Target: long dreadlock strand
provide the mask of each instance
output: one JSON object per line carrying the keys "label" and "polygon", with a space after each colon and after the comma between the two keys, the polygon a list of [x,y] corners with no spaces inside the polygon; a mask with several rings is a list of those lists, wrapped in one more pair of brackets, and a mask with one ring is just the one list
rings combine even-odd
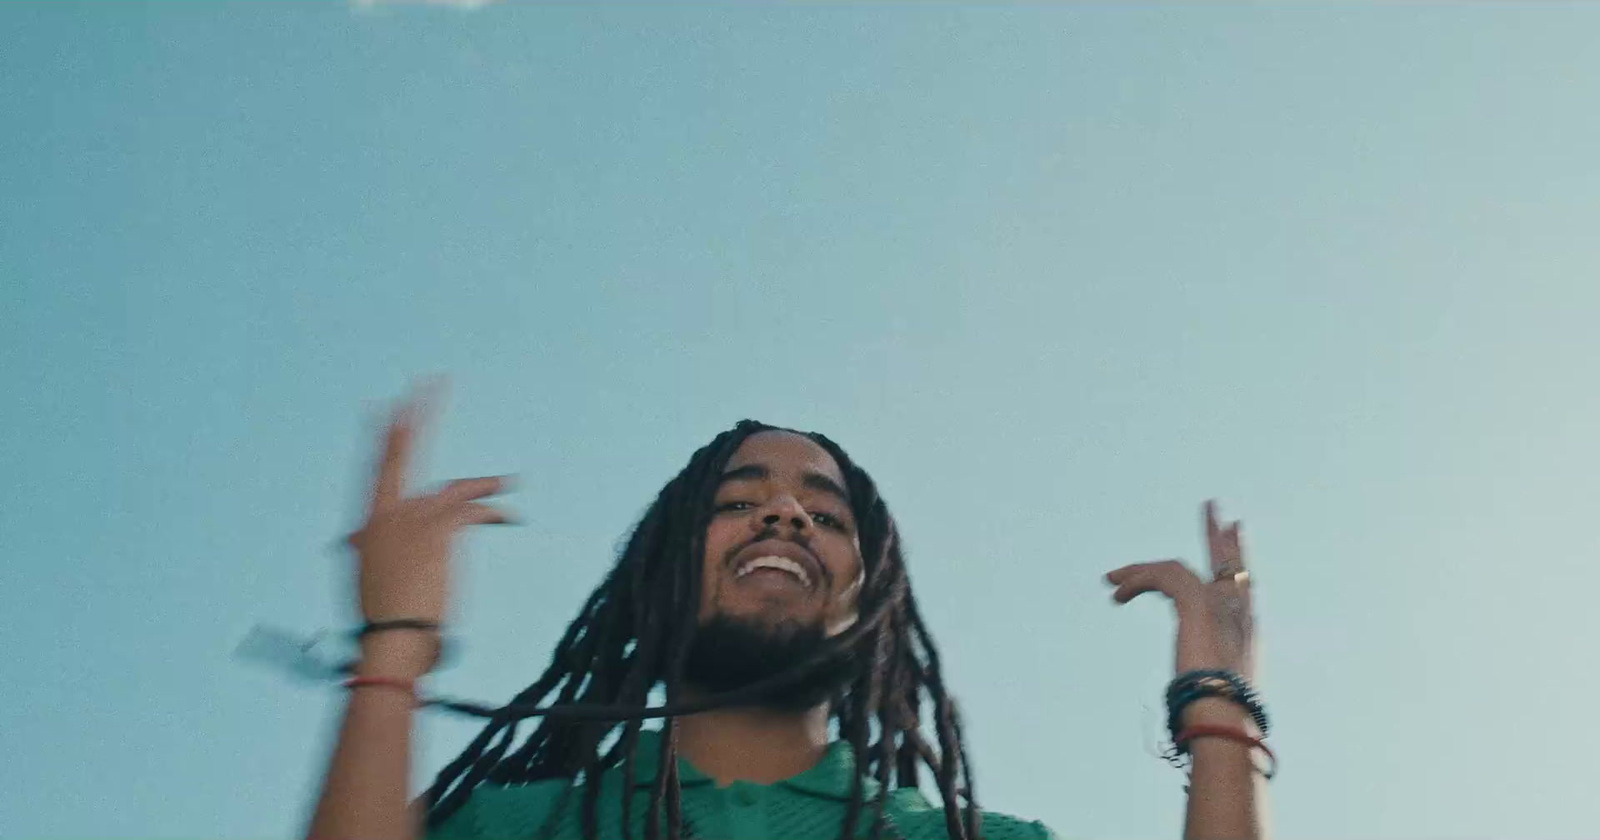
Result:
{"label": "long dreadlock strand", "polygon": [[[872,676],[865,713],[878,715],[878,739],[871,747],[859,753],[866,767],[872,767],[878,793],[873,800],[871,831],[871,840],[881,840],[886,821],[886,812],[895,741],[903,730],[904,720],[899,710],[900,698],[894,688],[902,675],[895,669],[902,658],[897,646],[900,609],[896,609],[876,635],[873,656],[867,669]],[[884,548],[886,560],[880,567],[892,565],[903,570],[900,574],[879,576],[885,582],[885,600],[898,606],[904,602],[906,583],[896,533],[889,519]],[[841,837],[853,837],[847,833]]]}
{"label": "long dreadlock strand", "polygon": [[623,760],[623,796],[621,809],[622,831],[623,840],[633,840],[632,820],[634,799],[633,793],[637,782],[636,748],[642,721],[634,720],[625,723],[623,733],[613,751],[622,750]]}
{"label": "long dreadlock strand", "polygon": [[[612,607],[608,586],[601,586],[591,597],[580,612],[579,618],[570,625],[557,647],[550,667],[538,682],[518,696],[517,701],[536,702],[558,687],[571,685],[582,673],[579,666],[584,659],[584,642],[589,639],[591,627],[611,623],[607,621]],[[492,782],[503,783],[514,781],[540,768],[536,762],[540,749],[557,738],[555,729],[547,719],[536,730],[525,746],[501,765],[500,772],[489,777]]]}
{"label": "long dreadlock strand", "polygon": [[872,810],[872,840],[882,840],[886,817],[890,787],[890,774],[894,769],[894,740],[903,737],[908,726],[901,699],[892,689],[904,678],[898,651],[894,650],[893,640],[900,637],[897,632],[902,622],[891,620],[890,625],[880,637],[883,656],[888,657],[885,691],[891,691],[890,696],[883,698],[878,711],[878,749],[872,760],[880,792]]}
{"label": "long dreadlock strand", "polygon": [[[654,679],[648,663],[653,663],[657,655],[656,651],[662,636],[659,627],[660,613],[648,609],[648,594],[650,590],[643,573],[649,569],[645,563],[639,563],[634,571],[633,582],[633,604],[635,614],[651,616],[650,628],[636,648],[636,667],[629,675],[628,684],[633,690],[625,693],[624,700],[632,697],[642,688],[647,698],[649,686],[643,684]],[[624,840],[632,840],[633,797],[637,776],[636,749],[642,727],[642,720],[631,720],[626,723],[618,745],[623,751],[623,772],[622,828]]]}
{"label": "long dreadlock strand", "polygon": [[[864,795],[863,773],[859,769],[853,774],[849,801],[840,834],[840,838],[854,838],[859,819],[860,806]],[[852,709],[848,717],[848,730],[840,733],[851,743],[853,754],[864,757],[869,725],[868,716],[858,709]],[[873,679],[872,675],[864,671],[856,678],[853,695],[858,697],[870,693],[870,684]]]}
{"label": "long dreadlock strand", "polygon": [[[917,788],[919,784],[918,762],[923,756],[921,731],[921,670],[917,662],[913,645],[905,645],[900,651],[896,666],[898,670],[894,684],[902,687],[898,699],[901,715],[902,742],[897,752],[895,783],[897,787]],[[893,631],[897,639],[913,638],[908,633],[908,624],[902,611],[897,614]]]}
{"label": "long dreadlock strand", "polygon": [[[461,783],[441,804],[441,799],[450,783],[457,780],[463,769],[469,764],[474,764],[483,748],[505,724],[500,717],[494,717],[463,754],[444,768],[426,793],[426,802],[439,803],[451,813],[463,803],[476,783],[467,779],[458,779]],[[517,696],[516,701],[536,703],[562,680],[567,651],[584,627],[583,619],[605,595],[603,587],[591,594],[581,610],[579,618],[570,625],[552,655],[550,665],[538,681]]]}
{"label": "long dreadlock strand", "polygon": [[968,840],[973,837],[967,833],[965,822],[961,815],[958,793],[956,787],[960,750],[960,736],[955,726],[956,704],[944,687],[938,652],[916,606],[914,597],[907,596],[908,613],[928,659],[925,677],[935,700],[935,726],[939,744],[940,763],[936,770],[938,785],[944,802],[947,829],[952,840]]}
{"label": "long dreadlock strand", "polygon": [[[915,788],[919,785],[918,760],[922,758],[920,730],[920,696],[921,682],[913,651],[903,650],[897,664],[898,671],[895,685],[904,687],[898,700],[901,706],[903,738],[897,753],[895,782],[897,786]],[[897,617],[895,629],[896,638],[904,638],[906,625],[902,615]]]}
{"label": "long dreadlock strand", "polygon": [[[898,698],[891,697],[885,698],[879,692],[874,701],[879,715],[879,736],[868,764],[875,768],[874,778],[877,783],[878,796],[874,798],[870,840],[881,840],[885,822],[886,806],[890,789],[890,774],[893,764],[892,758],[896,736],[901,727],[901,718],[898,712]],[[893,639],[891,622],[890,632],[880,633],[878,637],[879,665],[874,667],[874,671],[880,673],[886,661],[888,667],[894,667],[888,657],[892,656]],[[884,681],[891,682],[895,674],[889,673]],[[882,690],[886,686],[874,686]],[[843,834],[847,838],[853,835]]]}
{"label": "long dreadlock strand", "polygon": [[666,806],[669,840],[681,840],[683,824],[681,801],[681,782],[677,758],[679,729],[677,719],[670,720],[671,727],[664,739],[667,753],[671,756],[663,784],[663,797]]}
{"label": "long dreadlock strand", "polygon": [[979,838],[981,834],[981,810],[975,805],[976,799],[972,765],[969,758],[964,736],[961,717],[958,704],[952,704],[952,724],[955,736],[954,740],[957,750],[957,756],[965,782],[965,797],[968,803],[966,811],[966,822],[967,838]]}

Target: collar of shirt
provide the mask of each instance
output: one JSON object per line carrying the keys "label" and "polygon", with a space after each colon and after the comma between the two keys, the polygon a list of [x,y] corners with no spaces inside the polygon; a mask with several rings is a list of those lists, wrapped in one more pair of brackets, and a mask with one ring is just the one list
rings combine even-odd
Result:
{"label": "collar of shirt", "polygon": [[[811,768],[793,777],[775,783],[812,795],[847,801],[850,797],[852,783],[856,768],[853,751],[850,744],[843,740],[835,740],[829,744],[822,758]],[[654,782],[658,764],[661,736],[658,730],[642,730],[639,734],[636,757],[636,786],[646,786]],[[681,786],[685,788],[714,784],[714,780],[694,767],[688,760],[680,756],[678,760],[678,772]],[[869,801],[877,793],[878,785],[875,779],[865,778],[863,782],[863,797]],[[622,771],[620,764],[608,771],[620,775]]]}

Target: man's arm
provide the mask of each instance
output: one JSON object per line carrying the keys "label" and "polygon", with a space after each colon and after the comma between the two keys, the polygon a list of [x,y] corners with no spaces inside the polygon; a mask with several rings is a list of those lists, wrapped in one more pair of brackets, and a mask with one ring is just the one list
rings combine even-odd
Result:
{"label": "man's arm", "polygon": [[[1253,763],[1252,748],[1245,744],[1223,738],[1198,738],[1190,744],[1192,767],[1184,833],[1185,840],[1258,840],[1265,837],[1262,815],[1258,810],[1258,776]],[[1241,707],[1220,698],[1206,698],[1194,702],[1185,712],[1184,725],[1221,725],[1258,735],[1249,714]]]}
{"label": "man's arm", "polygon": [[[1112,600],[1124,604],[1146,592],[1159,592],[1172,600],[1177,612],[1176,671],[1179,676],[1201,670],[1226,670],[1248,679],[1254,674],[1255,635],[1249,573],[1244,564],[1239,522],[1219,523],[1213,500],[1202,505],[1212,577],[1204,582],[1184,561],[1173,559],[1126,566],[1106,574],[1107,582],[1117,587]],[[1184,835],[1185,840],[1261,840],[1265,792],[1258,787],[1250,746],[1214,736],[1197,738],[1190,743],[1192,766]],[[1259,738],[1249,712],[1230,701],[1214,697],[1194,701],[1184,708],[1182,725],[1218,725]]]}
{"label": "man's arm", "polygon": [[[409,496],[405,488],[414,439],[442,383],[437,380],[398,407],[384,435],[366,522],[346,540],[358,557],[356,581],[359,614],[369,621],[402,618],[442,624],[446,611],[452,537],[468,525],[512,522],[509,514],[475,500],[501,493],[507,484],[506,476],[456,480],[433,493]],[[424,835],[420,806],[408,802],[414,697],[386,686],[358,686],[351,692],[323,788],[307,833],[311,840],[414,840]],[[433,633],[372,632],[363,636],[358,675],[415,680],[433,668],[438,638]]]}
{"label": "man's arm", "polygon": [[[423,836],[423,803],[408,803],[412,734],[415,712],[412,698],[401,691],[374,685],[350,690],[339,735],[307,835],[310,840],[417,840]],[[413,678],[425,671],[432,653],[431,643],[424,635],[409,633],[378,633],[365,637],[359,675]]]}

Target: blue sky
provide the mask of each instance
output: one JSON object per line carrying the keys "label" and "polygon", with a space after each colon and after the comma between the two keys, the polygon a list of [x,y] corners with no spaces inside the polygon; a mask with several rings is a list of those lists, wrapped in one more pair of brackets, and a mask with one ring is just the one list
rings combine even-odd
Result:
{"label": "blue sky", "polygon": [[[1114,610],[1099,575],[1130,561],[1199,554],[1199,501],[1213,495],[1241,519],[1256,571],[1265,691],[1283,764],[1270,807],[1279,838],[1569,838],[1593,836],[1593,708],[1600,400],[1590,378],[1600,304],[1598,7],[1586,4],[1244,5],[488,5],[484,7],[6,3],[0,15],[0,524],[1,733],[0,835],[19,838],[292,837],[303,829],[337,722],[341,694],[238,662],[232,649],[257,621],[307,632],[351,623],[350,559],[331,547],[356,516],[377,406],[422,373],[447,371],[455,382],[420,478],[519,471],[523,488],[506,500],[529,524],[469,535],[457,568],[458,665],[433,677],[434,691],[500,703],[531,681],[630,522],[696,446],[743,416],[828,432],[874,473],[903,526],[917,590],[963,702],[985,807],[1044,820],[1065,838],[1177,837],[1182,777],[1148,753],[1172,656],[1170,610],[1156,601]],[[420,723],[419,790],[479,727],[434,713]]]}

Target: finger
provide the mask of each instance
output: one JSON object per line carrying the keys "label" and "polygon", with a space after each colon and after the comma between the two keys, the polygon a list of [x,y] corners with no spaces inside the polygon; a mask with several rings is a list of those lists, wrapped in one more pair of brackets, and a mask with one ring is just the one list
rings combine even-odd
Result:
{"label": "finger", "polygon": [[1151,563],[1134,564],[1112,571],[1106,575],[1106,581],[1118,587],[1112,596],[1118,603],[1123,603],[1144,592],[1159,591],[1174,599],[1186,598],[1196,593],[1200,584],[1199,578],[1182,560],[1170,559]]}
{"label": "finger", "polygon": [[451,507],[451,516],[454,522],[462,526],[477,524],[520,524],[520,520],[512,514],[499,508],[486,504],[474,502],[463,502]]}
{"label": "finger", "polygon": [[1218,537],[1213,570],[1220,572],[1226,570],[1230,572],[1236,572],[1243,567],[1243,557],[1239,535],[1239,522],[1234,522],[1223,528]]}
{"label": "finger", "polygon": [[448,506],[500,493],[512,485],[512,477],[508,475],[456,479],[448,483],[434,495],[435,502]]}
{"label": "finger", "polygon": [[1225,568],[1236,572],[1246,568],[1241,532],[1241,523],[1236,521],[1230,524],[1224,532],[1222,550]]}
{"label": "finger", "polygon": [[425,428],[431,425],[447,396],[449,388],[449,377],[442,373],[433,373],[418,380],[413,387],[413,397],[411,401],[415,408],[416,416],[416,425],[420,428]]}
{"label": "finger", "polygon": [[403,497],[414,428],[409,404],[404,404],[393,412],[385,432],[382,450],[377,464],[372,501],[372,508],[374,512],[395,506]]}
{"label": "finger", "polygon": [[1119,584],[1127,580],[1134,575],[1146,572],[1154,568],[1171,565],[1182,566],[1183,560],[1175,558],[1168,558],[1162,560],[1130,564],[1107,573],[1105,577],[1106,581],[1112,584]]}
{"label": "finger", "polygon": [[1124,604],[1141,594],[1152,591],[1153,577],[1146,571],[1135,571],[1123,576],[1119,580],[1114,582],[1118,584],[1112,595],[1112,600],[1117,603]]}
{"label": "finger", "polygon": [[1222,529],[1217,518],[1217,505],[1215,499],[1208,499],[1203,504],[1203,516],[1206,539],[1208,563],[1209,568],[1214,572],[1222,568],[1222,560],[1221,541]]}
{"label": "finger", "polygon": [[1109,572],[1104,576],[1106,581],[1111,584],[1116,585],[1123,583],[1131,577],[1147,568],[1151,564],[1145,563],[1131,564]]}
{"label": "finger", "polygon": [[1159,592],[1175,600],[1183,596],[1184,590],[1181,579],[1165,570],[1152,568],[1131,573],[1114,591],[1112,597],[1116,603],[1125,604],[1140,595],[1151,592]]}
{"label": "finger", "polygon": [[1214,574],[1219,574],[1226,570],[1232,569],[1238,565],[1239,557],[1236,547],[1234,536],[1237,523],[1230,523],[1225,527],[1217,520],[1215,500],[1208,500],[1205,505],[1205,510],[1209,563],[1210,568]]}
{"label": "finger", "polygon": [[414,451],[414,442],[433,414],[442,397],[446,380],[436,375],[418,384],[394,411],[387,429],[374,483],[373,510],[381,510],[399,503],[404,498],[407,479]]}

